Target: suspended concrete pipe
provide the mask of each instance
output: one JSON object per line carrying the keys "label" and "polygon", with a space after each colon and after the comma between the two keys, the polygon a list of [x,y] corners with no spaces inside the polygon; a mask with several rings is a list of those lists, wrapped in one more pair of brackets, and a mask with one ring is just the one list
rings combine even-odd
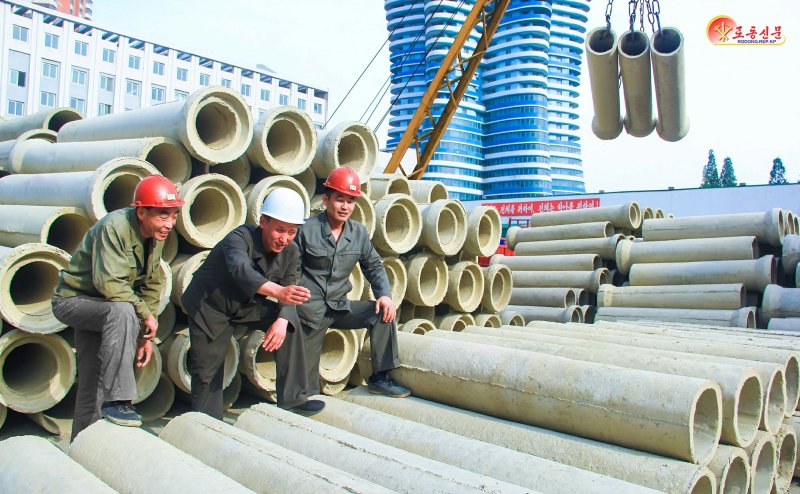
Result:
{"label": "suspended concrete pipe", "polygon": [[568,254],[593,254],[598,255],[605,260],[614,260],[616,252],[616,246],[623,237],[621,234],[616,234],[611,237],[605,238],[598,238],[523,242],[517,243],[515,247],[515,255],[520,256],[531,256]]}
{"label": "suspended concrete pipe", "polygon": [[503,324],[498,314],[490,313],[478,313],[473,315],[477,325],[494,328],[500,328]]}
{"label": "suspended concrete pipe", "polygon": [[720,494],[745,494],[749,491],[750,485],[750,474],[749,459],[745,451],[740,448],[723,444],[720,444],[714,456],[707,466],[716,477],[718,486],[716,491]]}
{"label": "suspended concrete pipe", "polygon": [[276,388],[277,368],[273,352],[268,352],[261,346],[265,335],[265,331],[254,330],[239,341],[241,350],[238,369],[246,378],[243,382],[243,390],[250,395],[265,399],[273,403],[277,401]]}
{"label": "suspended concrete pipe", "polygon": [[396,306],[399,308],[405,297],[408,284],[408,274],[404,263],[399,258],[393,257],[383,257],[382,262],[388,278],[390,287],[391,297]]}
{"label": "suspended concrete pipe", "polygon": [[79,112],[71,108],[61,107],[42,111],[29,115],[0,122],[0,141],[4,141],[16,139],[26,131],[42,129],[59,133],[59,141],[61,138],[60,133],[65,124],[81,120],[83,117]]}
{"label": "suspended concrete pipe", "polygon": [[777,471],[777,456],[775,446],[774,436],[764,431],[758,431],[756,440],[749,446],[745,450],[748,455],[750,462],[750,480],[751,478],[750,492],[755,493],[759,492],[768,493],[772,491]]}
{"label": "suspended concrete pipe", "polygon": [[191,155],[205,163],[224,163],[232,161],[245,153],[253,135],[253,128],[251,112],[246,102],[238,92],[219,86],[213,86],[196,91],[186,100],[146,107],[131,111],[111,114],[71,123],[61,128],[58,136],[59,142],[98,141],[150,137],[169,137],[181,142]]}
{"label": "suspended concrete pipe", "polygon": [[261,116],[255,126],[252,140],[247,150],[247,156],[252,163],[257,164],[269,173],[279,175],[295,176],[308,169],[317,150],[318,143],[316,130],[309,116],[304,112],[292,106],[282,105],[271,109]]}
{"label": "suspended concrete pipe", "polygon": [[157,344],[160,344],[170,336],[175,328],[177,316],[174,303],[170,302],[166,304],[164,309],[158,316],[158,328],[153,341]]}
{"label": "suspended concrete pipe", "polygon": [[771,255],[767,255],[755,260],[734,260],[664,263],[652,264],[635,264],[630,268],[629,279],[631,286],[673,285],[720,284],[742,283],[748,291],[763,293],[767,286],[775,283],[777,275],[777,259]]}
{"label": "suspended concrete pipe", "polygon": [[620,101],[618,83],[618,60],[617,39],[614,31],[605,27],[599,27],[590,31],[586,36],[586,48],[594,113],[592,124],[592,131],[601,140],[612,140],[619,136],[622,131],[623,123],[620,111]]}
{"label": "suspended concrete pipe", "polygon": [[373,169],[379,148],[377,139],[373,131],[364,124],[357,122],[342,122],[332,128],[319,132],[317,149],[311,163],[311,167],[317,177],[324,179],[336,168],[345,166],[354,169],[362,182],[368,180]]}
{"label": "suspended concrete pipe", "polygon": [[448,192],[445,186],[439,181],[429,180],[421,179],[423,180],[417,180],[409,181],[411,195],[414,201],[421,205],[424,204],[431,204],[436,201],[449,198]]}
{"label": "suspended concrete pipe", "polygon": [[609,282],[609,271],[605,267],[594,271],[526,271],[512,272],[513,287],[537,287],[541,288],[550,287],[558,287],[581,288],[591,293],[597,293],[600,285],[605,284]]}
{"label": "suspended concrete pipe", "polygon": [[59,270],[67,268],[71,255],[56,247],[39,243],[26,243],[13,248],[0,246],[0,316],[11,325],[31,333],[45,334],[56,333],[67,326],[54,317],[52,310],[51,298],[58,281]]}
{"label": "suspended concrete pipe", "polygon": [[533,321],[547,321],[565,323],[571,322],[575,323],[579,323],[583,322],[582,317],[582,313],[578,305],[572,305],[565,307],[545,307],[533,306],[509,305],[508,309],[513,310],[520,313],[527,324]]}
{"label": "suspended concrete pipe", "polygon": [[545,212],[532,214],[530,218],[530,227],[535,227],[606,221],[611,222],[614,227],[635,230],[642,222],[640,208],[636,202],[630,202],[625,204],[592,208]]}
{"label": "suspended concrete pipe", "polygon": [[446,295],[445,293],[444,302],[457,311],[470,313],[476,310],[481,303],[484,290],[484,279],[483,274],[478,264],[470,261],[463,261],[448,267],[448,277]]}
{"label": "suspended concrete pipe", "polygon": [[422,230],[422,219],[419,207],[408,195],[398,194],[388,194],[374,204],[376,223],[376,228],[372,240],[375,246],[382,254],[391,255],[405,254],[415,246],[420,237]]}
{"label": "suspended concrete pipe", "polygon": [[142,178],[159,173],[156,169],[145,161],[133,158],[118,158],[103,164],[94,171],[57,173],[9,175],[0,179],[0,204],[72,207],[84,209],[94,223],[111,211],[130,206],[135,188]]}
{"label": "suspended concrete pipe", "polygon": [[471,314],[465,313],[450,312],[442,316],[435,317],[434,322],[435,327],[442,330],[458,332],[469,326],[476,324],[476,320]]}
{"label": "suspended concrete pipe", "polygon": [[797,460],[797,451],[798,443],[796,431],[789,421],[785,421],[778,431],[775,437],[775,441],[777,465],[777,469],[774,482],[778,492],[789,492]]}
{"label": "suspended concrete pipe", "polygon": [[235,426],[259,437],[308,457],[398,492],[484,493],[488,492],[532,492],[514,485],[425,458],[337,428],[305,418],[273,406],[256,404],[237,418]]}
{"label": "suspended concrete pipe", "polygon": [[417,245],[424,247],[437,254],[445,256],[452,256],[458,254],[462,249],[467,237],[467,217],[465,209],[460,201],[445,199],[436,201],[429,205],[421,207],[422,229]]}
{"label": "suspended concrete pipe", "polygon": [[513,250],[518,242],[526,242],[556,240],[565,240],[585,238],[608,238],[615,234],[614,228],[610,222],[605,221],[562,225],[544,226],[522,228],[514,226],[509,228],[506,237],[507,246]]}
{"label": "suspended concrete pipe", "polygon": [[656,125],[652,104],[650,53],[650,45],[648,37],[644,31],[626,31],[619,38],[618,45],[620,72],[626,112],[624,126],[627,133],[635,137],[645,137],[651,134]]}
{"label": "suspended concrete pipe", "polygon": [[463,248],[463,253],[473,256],[489,256],[495,253],[500,242],[501,234],[501,218],[497,209],[491,206],[477,206],[470,210],[467,216],[467,233]]}
{"label": "suspended concrete pipe", "polygon": [[628,274],[632,264],[731,260],[751,260],[759,257],[759,248],[757,240],[754,236],[683,239],[657,241],[633,242],[623,238],[617,245],[615,258],[617,267],[623,274]]}
{"label": "suspended concrete pipe", "polygon": [[784,218],[780,208],[774,208],[765,212],[742,213],[718,215],[696,216],[677,218],[654,219],[645,221],[642,228],[643,239],[647,242],[653,241],[698,238],[709,238],[743,236],[755,236],[760,241],[778,247],[782,245],[785,228],[783,222]]}
{"label": "suspended concrete pipe", "polygon": [[442,257],[429,253],[421,253],[413,256],[404,261],[408,277],[408,284],[406,292],[406,299],[415,305],[433,307],[442,302],[447,293],[448,281],[448,268]]}
{"label": "suspended concrete pipe", "polygon": [[50,433],[59,436],[66,436],[70,434],[72,429],[76,392],[77,386],[73,385],[65,397],[54,406],[44,411],[26,414],[29,419]]}
{"label": "suspended concrete pipe", "polygon": [[[158,347],[164,364],[164,369],[177,387],[185,393],[191,393],[191,378],[188,367],[188,353],[190,346],[190,341],[188,327],[176,332]],[[238,372],[239,358],[239,345],[235,339],[231,338],[226,350],[224,364],[223,387],[227,387],[231,383]]]}
{"label": "suspended concrete pipe", "polygon": [[[149,493],[174,491],[179,478],[181,491],[201,493],[252,494],[253,492],[206,464],[140,428],[118,426],[101,419],[84,430],[72,441],[68,455],[118,492],[138,492]],[[153,468],[153,465],[168,465],[170,468]]]}
{"label": "suspended concrete pipe", "polygon": [[632,307],[604,306],[598,308],[595,319],[597,321],[620,321],[624,322],[642,320],[673,322],[678,322],[688,324],[702,324],[755,329],[756,325],[754,306],[733,310],[667,308],[650,308]]}
{"label": "suspended concrete pipe", "polygon": [[800,332],[800,318],[771,318],[766,328],[771,331],[785,331]]}
{"label": "suspended concrete pipe", "polygon": [[570,288],[520,288],[512,288],[509,303],[513,305],[524,306],[558,307],[565,308],[571,305],[576,305],[577,301],[575,292]]}
{"label": "suspended concrete pipe", "polygon": [[599,256],[595,254],[576,254],[554,255],[530,256],[509,256],[501,254],[493,254],[489,262],[490,265],[499,264],[503,264],[516,271],[593,271],[602,267],[602,262]]}
{"label": "suspended concrete pipe", "polygon": [[0,176],[4,176],[13,173],[19,173],[14,170],[12,157],[12,153],[16,148],[21,147],[17,145],[29,140],[37,140],[46,143],[55,143],[57,135],[54,131],[39,129],[33,129],[25,132],[15,139],[0,142]]}
{"label": "suspended concrete pipe", "polygon": [[147,365],[141,368],[138,367],[134,368],[134,373],[137,395],[136,399],[132,400],[133,404],[139,403],[150,397],[157,388],[162,371],[163,364],[161,355],[159,351],[154,351]]}
{"label": "suspended concrete pipe", "polygon": [[84,210],[71,207],[45,206],[26,206],[0,205],[0,245],[14,247],[27,243],[45,243],[59,248],[69,253],[73,252],[93,223]]}
{"label": "suspended concrete pipe", "polygon": [[574,436],[488,416],[414,397],[398,400],[387,400],[368,392],[364,386],[340,395],[341,399],[456,434],[574,467],[604,475],[672,494],[710,494],[715,491],[713,476],[706,467]]}
{"label": "suspended concrete pipe", "polygon": [[181,299],[185,291],[192,280],[194,272],[204,263],[210,251],[206,250],[193,255],[185,254],[178,254],[170,265],[173,280],[170,298],[173,304],[178,307],[182,308]]}
{"label": "suspended concrete pipe", "polygon": [[245,190],[247,207],[247,223],[254,225],[259,224],[261,213],[261,208],[266,198],[272,190],[281,187],[288,188],[297,192],[302,197],[306,207],[305,215],[308,217],[310,213],[310,201],[305,187],[293,177],[283,176],[274,176],[265,178],[257,183],[249,190]]}
{"label": "suspended concrete pipe", "polygon": [[781,256],[781,263],[786,274],[790,275],[795,273],[797,267],[800,260],[800,235],[794,234],[785,236],[782,247]]}
{"label": "suspended concrete pipe", "polygon": [[176,228],[183,238],[193,245],[197,247],[210,249],[232,230],[243,223],[247,215],[247,206],[241,189],[233,180],[225,176],[217,174],[208,174],[195,177],[180,186],[179,193],[182,199],[186,202],[186,206],[180,208]]}
{"label": "suspended concrete pipe", "polygon": [[651,52],[658,118],[656,129],[659,136],[669,142],[676,142],[685,137],[689,130],[689,120],[686,108],[686,91],[684,67],[684,43],[682,34],[677,29],[670,27],[663,27],[651,38]]}
{"label": "suspended concrete pipe", "polygon": [[70,458],[54,444],[46,439],[32,435],[24,435],[9,438],[0,442],[0,468],[4,472],[0,479],[0,492],[10,493],[57,492],[65,494],[113,494],[117,492]]}
{"label": "suspended concrete pipe", "polygon": [[232,180],[242,189],[246,188],[249,183],[251,175],[251,165],[248,159],[244,154],[238,158],[229,162],[210,165],[208,172],[226,176]]}
{"label": "suspended concrete pipe", "polygon": [[508,306],[511,296],[511,292],[513,284],[512,277],[512,272],[510,268],[504,265],[492,265],[482,269],[484,277],[484,289],[481,304],[484,311],[491,312],[499,312],[503,310]]}
{"label": "suspended concrete pipe", "polygon": [[64,339],[57,335],[42,335],[27,333],[18,329],[13,329],[0,336],[0,403],[16,411],[23,413],[33,413],[46,410],[54,406],[66,396],[76,377],[76,361],[72,348]]}
{"label": "suspended concrete pipe", "polygon": [[499,317],[501,321],[501,326],[517,326],[521,327],[525,326],[525,322],[524,318],[521,313],[515,310],[506,309],[499,312]]}
{"label": "suspended concrete pipe", "polygon": [[351,330],[347,330],[329,329],[326,333],[323,341],[323,345],[320,356],[319,372],[320,378],[330,383],[336,383],[347,379],[356,362],[358,351],[358,338],[355,332]]}
{"label": "suspended concrete pipe", "polygon": [[765,288],[762,300],[761,312],[764,322],[768,322],[771,318],[777,318],[800,317],[800,288],[784,288],[775,284],[770,284]]}
{"label": "suspended concrete pipe", "polygon": [[682,309],[736,310],[746,306],[746,290],[740,282],[732,284],[673,285],[649,286],[632,286],[620,287],[609,284],[601,285],[597,294],[597,307],[636,307]]}
{"label": "suspended concrete pipe", "polygon": [[422,335],[437,328],[431,320],[425,319],[412,319],[397,326],[399,331],[409,332]]}
{"label": "suspended concrete pipe", "polygon": [[[136,408],[141,417],[143,422],[150,422],[161,418],[165,416],[173,406],[175,398],[175,386],[172,381],[166,373],[161,373],[158,378],[157,385],[148,397],[136,404]],[[160,352],[155,352],[156,356]]]}
{"label": "suspended concrete pipe", "polygon": [[411,195],[411,190],[409,180],[403,175],[399,173],[391,174],[379,174],[371,176],[369,179],[370,186],[368,195],[371,201],[377,201],[389,194],[398,194]]}

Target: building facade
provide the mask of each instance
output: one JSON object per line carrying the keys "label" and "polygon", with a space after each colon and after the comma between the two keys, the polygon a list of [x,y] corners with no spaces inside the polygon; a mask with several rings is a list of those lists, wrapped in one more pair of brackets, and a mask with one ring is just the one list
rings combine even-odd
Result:
{"label": "building facade", "polygon": [[92,12],[93,0],[33,0],[32,3],[36,5],[59,11],[59,12],[73,16],[82,18],[87,20],[91,20]]}
{"label": "building facade", "polygon": [[22,2],[0,1],[0,27],[2,34],[0,49],[0,73],[4,78],[0,88],[3,115],[20,116],[55,107],[73,107],[88,117],[129,110],[187,98],[189,94],[205,86],[220,85],[239,91],[247,102],[256,119],[270,108],[281,105],[293,105],[308,113],[314,123],[320,126],[325,122],[328,110],[328,92],[304,84],[280,78],[268,71],[237,66],[106,29],[86,20],[61,14],[49,8]]}
{"label": "building facade", "polygon": [[[452,197],[464,200],[494,199],[576,193],[585,191],[580,155],[577,102],[583,45],[589,2],[585,0],[512,0],[471,84],[428,167],[424,178],[442,181],[447,185]],[[390,39],[392,94],[399,102],[391,110],[388,148],[396,146],[431,79],[474,3],[449,0],[385,0],[385,8]],[[433,115],[439,115],[448,99],[443,91],[433,106]],[[475,31],[464,48],[471,54],[481,33]],[[424,59],[425,72],[416,67]]]}

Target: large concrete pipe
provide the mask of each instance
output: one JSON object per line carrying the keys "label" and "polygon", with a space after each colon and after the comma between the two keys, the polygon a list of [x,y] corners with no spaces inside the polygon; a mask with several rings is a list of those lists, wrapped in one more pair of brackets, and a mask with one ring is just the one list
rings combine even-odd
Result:
{"label": "large concrete pipe", "polygon": [[11,325],[31,333],[48,334],[60,331],[67,326],[54,317],[52,310],[51,299],[58,280],[59,271],[66,268],[71,256],[59,248],[50,245],[38,243],[26,243],[13,248],[0,246],[0,316]]}
{"label": "large concrete pipe", "polygon": [[83,117],[79,112],[71,108],[59,107],[45,110],[22,117],[20,117],[0,122],[0,141],[5,141],[15,139],[26,131],[37,129],[46,129],[60,134],[64,125],[68,123],[77,121],[82,119]]}
{"label": "large concrete pipe", "polygon": [[499,316],[502,324],[501,326],[518,326],[520,327],[525,326],[525,322],[524,318],[521,313],[515,310],[506,309],[499,312]]}
{"label": "large concrete pipe", "polygon": [[640,307],[655,308],[737,310],[746,306],[746,292],[744,286],[740,283],[724,284],[641,286],[631,286],[619,287],[608,284],[601,285],[597,294],[597,307]]}
{"label": "large concrete pipe", "polygon": [[800,264],[798,264],[798,265],[795,272],[795,285],[796,287],[800,287]]}
{"label": "large concrete pipe", "polygon": [[493,348],[489,351],[482,345],[452,342],[405,333],[398,333],[401,367],[392,371],[392,378],[414,390],[415,395],[494,416],[684,460],[703,463],[711,458],[720,436],[721,407],[719,386],[713,381],[614,367],[510,349]]}
{"label": "large concrete pipe", "polygon": [[521,242],[516,245],[515,252],[516,256],[533,256],[548,255],[571,254],[591,254],[598,255],[605,260],[614,260],[616,252],[616,247],[618,243],[624,236],[616,234],[611,237],[605,238],[598,238],[544,241],[530,242]]}
{"label": "large concrete pipe", "polygon": [[46,410],[54,406],[66,396],[76,377],[76,361],[72,348],[64,339],[57,335],[43,335],[27,333],[18,329],[13,329],[0,336],[0,403],[16,411],[24,413],[33,413]]}
{"label": "large concrete pipe", "polygon": [[615,257],[617,268],[624,274],[628,274],[633,264],[648,263],[735,260],[751,260],[759,257],[759,251],[757,239],[753,236],[743,236],[739,237],[729,237],[656,241],[636,242],[624,239],[618,243]]}
{"label": "large concrete pipe", "polygon": [[376,220],[376,228],[372,239],[375,246],[381,253],[391,255],[404,254],[413,248],[419,239],[422,231],[422,219],[419,207],[408,195],[398,194],[391,194],[384,197],[374,204]]}
{"label": "large concrete pipe", "polygon": [[159,438],[181,450],[256,492],[359,492],[382,493],[390,491],[346,472],[331,467],[201,413],[189,412],[172,419],[159,434]]}
{"label": "large concrete pipe", "polygon": [[630,202],[625,204],[592,208],[545,212],[532,214],[530,218],[530,227],[549,226],[580,223],[609,221],[616,227],[634,230],[641,224],[641,212],[637,202]]}
{"label": "large concrete pipe", "polygon": [[781,263],[786,274],[790,275],[796,272],[799,260],[800,262],[800,235],[793,234],[785,236],[781,253]]}
{"label": "large concrete pipe", "polygon": [[[151,393],[144,399],[136,404],[137,411],[141,417],[143,422],[149,422],[157,420],[165,416],[173,406],[175,398],[175,385],[167,374],[162,372],[158,378],[157,385]],[[159,355],[159,352],[154,353]]]}
{"label": "large concrete pipe", "polygon": [[361,300],[365,289],[365,284],[367,283],[359,265],[356,265],[349,276],[348,280],[353,288],[347,293],[347,298],[351,300]]}
{"label": "large concrete pipe", "polygon": [[231,381],[228,385],[223,388],[223,409],[226,410],[233,407],[239,398],[242,390],[243,380],[241,374],[237,372],[235,372]]}
{"label": "large concrete pipe", "polygon": [[28,418],[48,432],[58,436],[67,436],[71,434],[77,389],[76,385],[73,386],[64,398],[52,407],[44,411],[26,414]]}
{"label": "large concrete pipe", "polygon": [[489,265],[503,264],[516,271],[593,271],[602,267],[602,262],[599,256],[595,254],[576,254],[554,255],[528,256],[509,256],[501,254],[496,254],[491,257]]}
{"label": "large concrete pipe", "polygon": [[594,305],[587,305],[578,305],[581,312],[581,318],[580,316],[581,321],[587,324],[593,324],[595,321],[597,309]]}
{"label": "large concrete pipe", "polygon": [[408,301],[415,305],[433,307],[442,302],[447,293],[448,281],[448,268],[443,258],[437,255],[429,253],[419,253],[404,261],[408,277],[408,284],[405,296]]}
{"label": "large concrete pipe", "polygon": [[169,264],[174,260],[178,253],[179,245],[179,235],[176,230],[171,230],[164,242],[162,253],[162,259]]}
{"label": "large concrete pipe", "polygon": [[663,139],[670,142],[675,142],[685,137],[689,130],[689,120],[686,107],[684,64],[684,47],[683,36],[677,29],[670,27],[663,27],[651,38],[651,52],[658,118],[656,126],[658,135]]}
{"label": "large concrete pipe", "polygon": [[764,322],[767,322],[773,318],[800,317],[800,288],[784,288],[775,284],[770,284],[765,288],[762,300],[761,312]]}
{"label": "large concrete pipe", "polygon": [[368,180],[373,169],[379,148],[377,139],[373,131],[364,124],[357,122],[343,122],[329,129],[318,133],[318,147],[311,163],[311,167],[318,178],[325,178],[336,168],[343,166],[349,167],[356,171],[362,183]]}
{"label": "large concrete pipe", "polygon": [[617,38],[613,30],[606,27],[599,27],[591,30],[587,35],[585,43],[588,63],[594,115],[592,122],[592,131],[600,140],[612,140],[619,136],[622,131],[623,125],[620,109]]}
{"label": "large concrete pipe", "polygon": [[232,180],[242,189],[248,186],[251,175],[251,164],[245,155],[243,155],[232,161],[224,163],[212,164],[210,165],[208,173],[213,173],[226,176]]}
{"label": "large concrete pipe", "polygon": [[[177,387],[185,393],[191,393],[191,378],[188,368],[188,353],[190,346],[189,332],[187,328],[176,332],[158,347],[162,357],[164,369]],[[232,337],[227,347],[223,367],[224,371],[223,378],[223,387],[227,387],[233,380],[238,371],[240,349],[237,341]]]}
{"label": "large concrete pipe", "polygon": [[504,265],[492,265],[482,269],[484,277],[484,290],[481,304],[484,310],[488,312],[499,312],[503,310],[508,306],[511,294],[513,284],[512,277],[512,272],[510,268]]}
{"label": "large concrete pipe", "polygon": [[376,212],[373,203],[364,195],[355,198],[355,206],[351,218],[365,226],[370,237],[372,238],[376,229]]}
{"label": "large concrete pipe", "polygon": [[113,494],[117,492],[70,458],[53,443],[43,438],[30,435],[11,437],[0,442],[0,468],[4,472],[0,479],[0,492],[9,493],[36,493],[57,492],[65,494]]}
{"label": "large concrete pipe", "polygon": [[16,173],[14,169],[14,162],[11,156],[13,151],[20,144],[29,140],[38,140],[45,143],[52,143],[56,142],[57,134],[53,131],[41,129],[36,129],[27,131],[20,135],[17,139],[4,141],[0,141],[0,176],[4,176],[12,173]]}
{"label": "large concrete pipe", "polygon": [[141,368],[137,367],[134,368],[134,374],[137,396],[133,401],[133,404],[140,403],[149,397],[155,390],[159,383],[160,376],[162,375],[163,363],[160,352],[154,351],[147,365]]}
{"label": "large concrete pipe", "polygon": [[337,395],[343,391],[349,385],[350,374],[344,379],[337,382],[329,382],[321,378],[320,379],[320,390],[323,395],[329,396],[333,396]]}
{"label": "large concrete pipe", "polygon": [[309,167],[306,170],[294,176],[293,176],[305,189],[309,198],[313,197],[316,193],[317,185],[317,179],[313,172]]}
{"label": "large concrete pipe", "polygon": [[399,258],[393,257],[383,257],[382,262],[386,272],[390,287],[391,297],[398,309],[404,299],[408,284],[408,274],[405,265]]}
{"label": "large concrete pipe", "polygon": [[717,479],[717,492],[720,494],[747,494],[750,486],[750,474],[749,459],[745,451],[740,448],[723,444],[720,444],[714,456],[707,466]]}
{"label": "large concrete pipe", "polygon": [[779,208],[775,208],[765,212],[743,213],[672,218],[647,220],[642,227],[643,237],[646,242],[664,240],[745,236],[755,236],[760,241],[778,247],[782,244],[784,237],[783,217]]}
{"label": "large concrete pipe", "polygon": [[399,322],[404,323],[414,319],[426,319],[430,321],[434,320],[436,316],[435,306],[426,306],[416,305],[406,300],[404,300],[401,305],[399,315]]}
{"label": "large concrete pipe", "polygon": [[279,187],[288,188],[297,192],[302,197],[306,207],[305,215],[310,216],[310,201],[305,187],[295,178],[286,176],[274,176],[265,178],[246,191],[247,216],[246,217],[247,223],[254,225],[258,225],[261,214],[261,208],[266,198],[271,191]]}
{"label": "large concrete pipe", "polygon": [[448,277],[446,294],[443,301],[457,311],[470,313],[476,310],[481,303],[484,290],[484,278],[480,266],[476,263],[468,261],[463,261],[448,267]]}
{"label": "large concrete pipe", "polygon": [[437,328],[448,331],[460,332],[465,328],[476,324],[476,320],[472,315],[467,313],[450,312],[448,313],[434,318],[434,326]]}
{"label": "large concrete pipe", "polygon": [[211,248],[232,230],[243,223],[247,215],[247,207],[244,195],[238,185],[231,179],[225,176],[217,174],[209,174],[194,177],[179,187],[179,195],[186,201],[187,205],[179,210],[176,228],[181,235],[192,245],[202,248]]}
{"label": "large concrete pipe", "polygon": [[777,470],[777,457],[775,446],[774,436],[764,431],[759,431],[756,440],[748,447],[745,450],[749,457],[751,482],[750,489],[750,493],[770,493],[773,487]]}
{"label": "large concrete pipe", "polygon": [[[117,426],[102,419],[83,430],[73,441],[69,449],[69,456],[113,488],[120,492],[157,493],[179,490],[183,492],[241,494],[253,492],[204,463],[140,428]],[[163,465],[169,468],[153,468],[153,465]],[[242,461],[230,457],[229,461]]]}
{"label": "large concrete pipe", "polygon": [[164,280],[159,299],[159,304],[157,308],[157,316],[163,312],[171,302],[170,302],[172,291],[172,285],[173,281],[172,276],[172,271],[170,266],[163,258],[159,260],[159,268],[163,274]]}
{"label": "large concrete pipe", "polygon": [[575,292],[570,288],[537,288],[533,287],[527,288],[519,287],[521,288],[512,288],[511,297],[509,303],[513,305],[524,306],[557,307],[565,308],[571,305],[576,305],[576,301]]}
{"label": "large concrete pipe", "polygon": [[165,305],[164,309],[158,316],[158,328],[155,336],[153,340],[155,344],[160,344],[170,336],[175,328],[177,317],[175,306],[171,301]]}
{"label": "large concrete pipe", "polygon": [[219,86],[215,86],[199,90],[191,94],[187,100],[146,107],[131,111],[111,114],[68,124],[59,130],[58,142],[98,141],[160,136],[173,138],[181,142],[192,155],[204,163],[224,163],[232,161],[245,153],[253,135],[252,117],[247,103],[238,92]]}
{"label": "large concrete pipe", "polygon": [[436,328],[433,322],[427,319],[421,319],[412,319],[397,326],[399,331],[409,332],[417,334],[424,334]]}
{"label": "large concrete pipe", "polygon": [[467,235],[463,247],[463,253],[474,256],[489,256],[495,253],[499,244],[501,236],[501,225],[502,221],[497,209],[491,206],[477,206],[470,210],[467,217]]}
{"label": "large concrete pipe", "polygon": [[317,150],[318,143],[316,130],[309,116],[304,112],[292,106],[285,105],[273,108],[264,113],[255,124],[253,137],[247,150],[247,156],[251,162],[257,164],[270,174],[295,176],[308,169]]}
{"label": "large concrete pipe", "polygon": [[143,177],[159,173],[156,169],[145,161],[133,158],[118,158],[98,167],[95,171],[58,173],[9,175],[0,179],[0,204],[73,207],[85,210],[93,222],[98,220],[110,211],[130,206],[135,188]]}
{"label": "large concrete pipe", "polygon": [[597,293],[600,285],[609,283],[609,271],[605,268],[601,268],[594,271],[524,271],[512,272],[513,286],[521,288],[535,287],[542,288],[556,288],[560,287],[579,288],[583,289],[591,293]]}
{"label": "large concrete pipe", "polygon": [[710,494],[715,492],[712,474],[702,466],[620,447],[605,443],[488,416],[414,397],[398,400],[388,400],[368,392],[364,387],[348,391],[339,398],[466,437],[482,441],[600,474],[605,475],[672,494]]}
{"label": "large concrete pipe", "polygon": [[745,307],[740,309],[730,310],[698,309],[670,308],[663,308],[604,306],[598,308],[595,321],[618,321],[623,322],[643,320],[655,321],[676,322],[687,324],[701,324],[756,329],[755,307]]}
{"label": "large concrete pipe", "polygon": [[789,492],[797,460],[797,450],[798,444],[796,431],[787,419],[778,431],[775,438],[777,466],[777,469],[774,482],[778,492],[785,493]]}
{"label": "large concrete pipe", "polygon": [[192,280],[194,272],[196,272],[205,261],[210,251],[206,250],[192,255],[186,254],[178,254],[170,265],[173,283],[170,299],[175,306],[182,308],[181,299],[185,291]]}
{"label": "large concrete pipe", "polygon": [[618,45],[620,72],[626,112],[624,123],[626,132],[635,137],[645,137],[651,134],[655,128],[656,122],[652,106],[650,52],[650,44],[645,31],[626,31],[620,36]]}
{"label": "large concrete pipe", "polygon": [[425,492],[458,493],[515,492],[531,492],[517,486],[435,461],[381,443],[292,413],[270,405],[256,404],[237,418],[235,426],[262,438],[308,457],[398,492],[412,493]]}
{"label": "large concrete pipe", "polygon": [[445,199],[436,201],[429,205],[421,207],[422,227],[421,235],[417,244],[426,248],[437,254],[445,256],[452,256],[458,254],[462,249],[467,237],[467,229],[466,212],[461,202],[455,200]]}
{"label": "large concrete pipe", "polygon": [[319,372],[320,378],[330,383],[335,383],[346,379],[349,375],[355,365],[359,349],[358,337],[354,331],[348,330],[328,329],[324,338],[320,357]]}
{"label": "large concrete pipe", "polygon": [[654,264],[636,264],[630,267],[629,280],[631,286],[719,284],[742,283],[748,291],[763,293],[767,286],[775,283],[777,272],[777,259],[771,255],[767,255],[754,260],[701,261],[697,262],[662,263]]}
{"label": "large concrete pipe", "polygon": [[438,181],[421,179],[423,180],[417,180],[409,181],[409,184],[412,197],[417,204],[431,204],[436,201],[449,198],[449,195],[445,185]]}
{"label": "large concrete pipe", "polygon": [[238,369],[246,378],[243,382],[243,390],[248,394],[273,402],[277,402],[276,388],[277,368],[273,352],[268,352],[261,346],[265,335],[265,331],[254,330],[240,340],[240,359]]}
{"label": "large concrete pipe", "polygon": [[0,205],[0,246],[14,247],[26,243],[45,243],[59,248],[69,253],[73,252],[93,223],[84,210],[71,207],[45,206],[26,206]]}
{"label": "large concrete pipe", "polygon": [[526,323],[533,321],[546,321],[564,323],[572,322],[573,323],[582,323],[582,312],[578,305],[571,305],[564,307],[530,306],[521,305],[509,305],[507,309],[513,310],[521,314]]}
{"label": "large concrete pipe", "polygon": [[503,324],[501,320],[499,315],[494,313],[477,313],[473,315],[475,319],[477,325],[486,327],[497,328],[501,327]]}
{"label": "large concrete pipe", "polygon": [[409,181],[405,176],[399,173],[383,174],[372,175],[369,180],[370,185],[369,192],[369,199],[376,202],[386,195],[391,194],[398,194],[411,195],[411,191]]}
{"label": "large concrete pipe", "polygon": [[771,318],[766,328],[771,331],[800,332],[800,318]]}
{"label": "large concrete pipe", "polygon": [[615,234],[614,229],[610,222],[604,221],[563,225],[543,226],[522,228],[515,226],[509,228],[506,237],[507,246],[513,250],[518,242],[525,242],[555,240],[566,240],[584,238],[607,238]]}

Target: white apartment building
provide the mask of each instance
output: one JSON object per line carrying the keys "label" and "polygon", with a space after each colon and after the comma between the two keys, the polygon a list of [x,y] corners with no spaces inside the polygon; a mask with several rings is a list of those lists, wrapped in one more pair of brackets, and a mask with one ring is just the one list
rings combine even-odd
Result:
{"label": "white apartment building", "polygon": [[53,107],[72,107],[88,117],[129,110],[187,98],[190,93],[205,86],[222,85],[239,91],[248,103],[256,119],[267,109],[281,105],[293,105],[305,111],[316,125],[321,126],[326,120],[328,109],[328,91],[278,77],[266,70],[242,67],[105,29],[90,21],[25,2],[0,0],[0,70],[4,83],[0,83],[0,112],[5,116],[22,116]]}

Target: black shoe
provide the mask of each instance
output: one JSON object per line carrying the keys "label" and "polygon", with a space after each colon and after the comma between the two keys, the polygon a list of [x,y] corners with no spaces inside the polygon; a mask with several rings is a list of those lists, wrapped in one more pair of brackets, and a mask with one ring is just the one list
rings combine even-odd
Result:
{"label": "black shoe", "polygon": [[412,393],[409,389],[395,383],[387,377],[376,381],[369,380],[368,385],[368,392],[376,394],[384,394],[384,395],[396,398],[402,398],[407,397]]}
{"label": "black shoe", "polygon": [[303,415],[310,416],[318,413],[323,410],[325,406],[325,402],[318,400],[311,399],[302,404],[289,409],[289,411]]}
{"label": "black shoe", "polygon": [[117,425],[135,427],[142,426],[141,418],[133,406],[130,401],[116,401],[114,402],[104,402],[101,408],[101,415],[109,421]]}

